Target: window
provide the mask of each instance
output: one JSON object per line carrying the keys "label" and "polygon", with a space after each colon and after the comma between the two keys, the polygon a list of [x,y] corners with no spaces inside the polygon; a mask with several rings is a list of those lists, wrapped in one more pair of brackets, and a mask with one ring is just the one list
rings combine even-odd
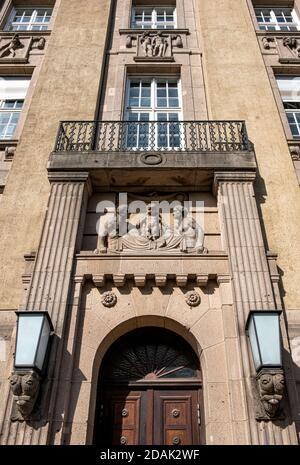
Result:
{"label": "window", "polygon": [[49,23],[51,19],[52,12],[52,8],[14,8],[10,16],[9,20],[5,29],[8,31],[29,31],[27,30],[38,31],[47,30]]}
{"label": "window", "polygon": [[290,128],[294,139],[300,139],[300,77],[292,76],[278,76],[277,81],[283,103],[287,117]]}
{"label": "window", "polygon": [[258,24],[260,30],[275,31],[279,30],[284,31],[296,31],[300,30],[300,25],[299,20],[296,14],[294,9],[290,8],[272,8],[255,8],[255,12]]}
{"label": "window", "polygon": [[129,80],[127,93],[126,120],[129,121],[127,133],[127,147],[140,148],[146,148],[150,146],[153,148],[179,148],[181,143],[180,132],[180,124],[176,122],[181,120],[180,83],[178,79],[166,78],[136,78]]}
{"label": "window", "polygon": [[16,127],[23,107],[24,101],[30,81],[30,78],[8,77],[0,77],[0,139],[5,140],[14,138]]}
{"label": "window", "polygon": [[174,7],[135,7],[132,11],[131,28],[149,29],[174,29],[176,26],[176,15]]}

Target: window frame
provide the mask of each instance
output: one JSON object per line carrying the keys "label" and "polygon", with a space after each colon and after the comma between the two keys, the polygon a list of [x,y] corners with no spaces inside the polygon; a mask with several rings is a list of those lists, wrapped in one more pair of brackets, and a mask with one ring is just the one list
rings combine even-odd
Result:
{"label": "window frame", "polygon": [[[181,139],[180,124],[183,119],[182,100],[182,95],[181,80],[179,76],[170,75],[158,76],[148,76],[150,75],[136,76],[132,75],[127,77],[126,86],[124,112],[124,121],[130,122],[135,120],[130,120],[130,115],[135,114],[137,115],[137,122],[146,123],[160,122],[161,123],[170,121],[168,115],[173,113],[178,115],[178,120],[174,120],[174,124],[178,122],[179,131],[178,135],[179,139],[179,147],[170,144],[170,126],[166,125],[166,131],[159,133],[159,127],[162,129],[164,125],[158,126],[155,132],[155,149],[173,150],[182,150],[183,144]],[[178,107],[158,107],[157,102],[157,84],[159,80],[166,81],[173,81],[177,83],[178,103]],[[135,80],[140,82],[145,81],[150,81],[150,107],[140,106],[129,106],[130,90],[130,83]],[[143,128],[142,124],[140,129],[138,124],[136,134],[137,146],[132,148],[135,150],[148,149],[139,144],[141,128]],[[167,145],[159,146],[159,135],[167,138]],[[159,121],[157,115],[159,113],[163,113],[167,115],[166,121],[163,120]],[[140,120],[140,114],[145,114],[149,115],[149,120]],[[144,124],[146,131],[146,137],[149,137],[146,124]],[[141,98],[141,89],[139,92],[139,101]],[[167,91],[167,99],[169,98]]]}
{"label": "window frame", "polygon": [[[7,131],[8,127],[12,125],[11,121],[13,114],[18,114],[18,116],[13,133],[7,137],[3,137],[2,136],[0,132],[0,141],[8,140],[12,140],[13,139],[16,132],[17,126],[19,122],[22,111],[24,107],[25,99],[3,99],[1,100],[0,101],[0,115],[9,114],[9,122],[6,124],[5,129],[6,136],[7,136]],[[15,107],[13,108],[6,108],[4,107],[5,103],[10,101],[13,102],[22,102],[22,107],[20,108]],[[1,123],[0,121],[0,125],[1,127]]]}
{"label": "window frame", "polygon": [[[261,5],[259,6],[254,6],[254,12],[256,20],[257,26],[260,31],[271,32],[281,31],[287,33],[300,31],[300,20],[296,11],[295,7],[279,6],[275,6]],[[275,12],[281,12],[281,16],[286,17],[285,11],[290,10],[291,16],[294,22],[278,22],[278,14]],[[258,21],[258,10],[262,15],[264,10],[268,10],[270,14],[270,18],[272,19],[272,22]],[[286,30],[282,29],[282,26],[288,27],[292,29]],[[296,30],[292,30],[295,26]],[[270,28],[276,28],[274,29],[267,29]]]}
{"label": "window frame", "polygon": [[[8,32],[25,33],[29,31],[32,32],[37,32],[42,33],[49,30],[52,21],[54,6],[41,6],[37,5],[31,6],[24,6],[13,6],[11,10],[7,20],[5,24],[4,31]],[[27,25],[26,29],[12,29],[14,22],[13,20],[18,10],[23,10],[23,16],[25,10],[30,10],[32,11],[29,23],[18,23],[21,25]],[[49,22],[41,23],[35,23],[34,20],[37,16],[39,10],[51,10],[51,16]],[[41,26],[40,29],[33,29],[34,26]],[[43,24],[48,27],[45,29],[41,29]]]}
{"label": "window frame", "polygon": [[[291,137],[294,141],[300,140],[300,117],[299,118],[299,123],[297,120],[295,116],[295,115],[299,115],[300,116],[300,75],[286,74],[276,74],[275,77],[277,88],[282,106],[283,110],[285,113],[286,120],[287,126],[289,129]],[[280,78],[284,79],[288,78],[292,79],[295,78],[299,78],[299,96],[297,100],[293,100],[286,98],[283,97],[280,89],[278,81],[280,80]],[[291,126],[288,116],[288,113],[292,114],[294,119],[294,123],[293,124],[297,127],[298,131],[298,135],[294,135]],[[299,103],[299,109],[290,109],[285,107],[285,104],[291,103],[295,103],[295,102]]]}
{"label": "window frame", "polygon": [[[11,80],[16,81],[26,81],[29,83],[25,87],[26,90],[17,96],[18,95],[12,95],[8,92],[1,93],[1,97],[5,97],[0,99],[0,113],[1,115],[10,113],[12,117],[12,113],[18,113],[18,117],[17,121],[15,125],[14,132],[8,137],[0,137],[0,143],[4,141],[12,140],[16,139],[16,135],[19,134],[21,115],[25,108],[26,104],[26,100],[31,82],[32,78],[32,75],[22,75],[18,74],[14,75],[9,74],[5,75],[5,74],[0,76],[2,78],[8,82]],[[4,106],[6,102],[22,102],[22,106],[19,108],[5,108]],[[7,133],[7,129],[10,124],[10,120],[6,126],[5,132]]]}
{"label": "window frame", "polygon": [[[125,120],[127,120],[127,115],[132,112],[147,113],[151,114],[153,116],[158,113],[178,113],[179,117],[179,122],[183,120],[182,96],[181,77],[172,75],[160,76],[132,76],[127,77],[125,97],[125,102],[124,109],[123,113],[125,117]],[[158,107],[156,103],[157,95],[156,88],[157,90],[157,80],[170,80],[177,81],[178,99],[179,107]],[[144,80],[149,80],[151,84],[150,89],[150,106],[148,111],[147,107],[137,106],[129,107],[130,87],[130,82],[136,79],[141,81]],[[157,119],[153,118],[148,121],[157,121]]]}
{"label": "window frame", "polygon": [[[166,30],[170,29],[173,30],[177,29],[177,10],[175,5],[133,5],[131,9],[130,22],[130,29],[145,29]],[[161,24],[165,24],[166,27],[158,28],[157,15],[157,9],[166,9],[173,10],[173,28],[168,27],[168,23],[166,21],[162,22],[158,22]],[[142,10],[144,14],[144,12],[151,9],[151,21],[149,26],[140,25],[139,27],[135,26],[135,18],[137,10]]]}

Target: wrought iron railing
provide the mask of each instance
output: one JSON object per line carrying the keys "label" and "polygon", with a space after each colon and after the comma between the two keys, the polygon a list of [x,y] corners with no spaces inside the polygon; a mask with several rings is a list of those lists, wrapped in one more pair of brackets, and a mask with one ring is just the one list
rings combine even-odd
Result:
{"label": "wrought iron railing", "polygon": [[89,151],[112,152],[145,151],[167,151],[200,152],[215,151],[219,152],[236,151],[247,151],[251,149],[251,144],[248,139],[245,122],[241,121],[153,121],[149,122],[125,121],[62,121],[60,126],[56,143],[55,151]]}

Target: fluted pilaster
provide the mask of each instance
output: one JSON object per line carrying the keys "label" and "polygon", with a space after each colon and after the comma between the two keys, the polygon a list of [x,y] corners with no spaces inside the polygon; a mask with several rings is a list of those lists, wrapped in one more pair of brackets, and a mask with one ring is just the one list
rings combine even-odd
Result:
{"label": "fluted pilaster", "polygon": [[[49,179],[51,183],[51,190],[41,237],[31,281],[25,301],[25,311],[48,311],[51,317],[54,328],[55,336],[49,364],[49,375],[43,384],[42,418],[41,422],[27,423],[13,423],[6,421],[2,426],[2,444],[44,444],[48,443],[48,428],[57,398],[56,394],[61,363],[63,357],[64,335],[64,326],[66,319],[68,300],[71,284],[71,277],[74,255],[80,227],[80,222],[85,212],[88,195],[88,173],[61,173],[49,174]],[[11,397],[7,401],[7,405],[11,405]]]}
{"label": "fluted pilaster", "polygon": [[257,422],[255,418],[255,384],[254,379],[255,371],[253,367],[251,355],[245,331],[246,320],[250,310],[262,310],[275,309],[276,305],[270,273],[268,265],[261,226],[258,213],[253,185],[255,178],[255,172],[216,172],[215,177],[215,189],[217,193],[223,245],[228,252],[231,270],[233,295],[239,329],[240,344],[248,404],[248,413],[251,435],[251,443],[256,444],[287,444],[296,443],[295,429],[293,424],[288,426],[283,422],[281,426],[272,422]]}

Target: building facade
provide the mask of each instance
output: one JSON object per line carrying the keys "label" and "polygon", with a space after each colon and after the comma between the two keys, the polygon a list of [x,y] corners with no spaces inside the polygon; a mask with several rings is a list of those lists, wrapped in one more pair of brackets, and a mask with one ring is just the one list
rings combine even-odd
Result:
{"label": "building facade", "polygon": [[[299,444],[300,421],[300,247],[298,237],[300,223],[300,1],[202,0],[90,0],[83,2],[72,0],[3,0],[0,13],[0,387],[0,444],[213,444]],[[16,311],[48,312],[54,327],[45,375],[15,370]],[[250,311],[281,311],[282,367],[257,373],[245,327]]]}

